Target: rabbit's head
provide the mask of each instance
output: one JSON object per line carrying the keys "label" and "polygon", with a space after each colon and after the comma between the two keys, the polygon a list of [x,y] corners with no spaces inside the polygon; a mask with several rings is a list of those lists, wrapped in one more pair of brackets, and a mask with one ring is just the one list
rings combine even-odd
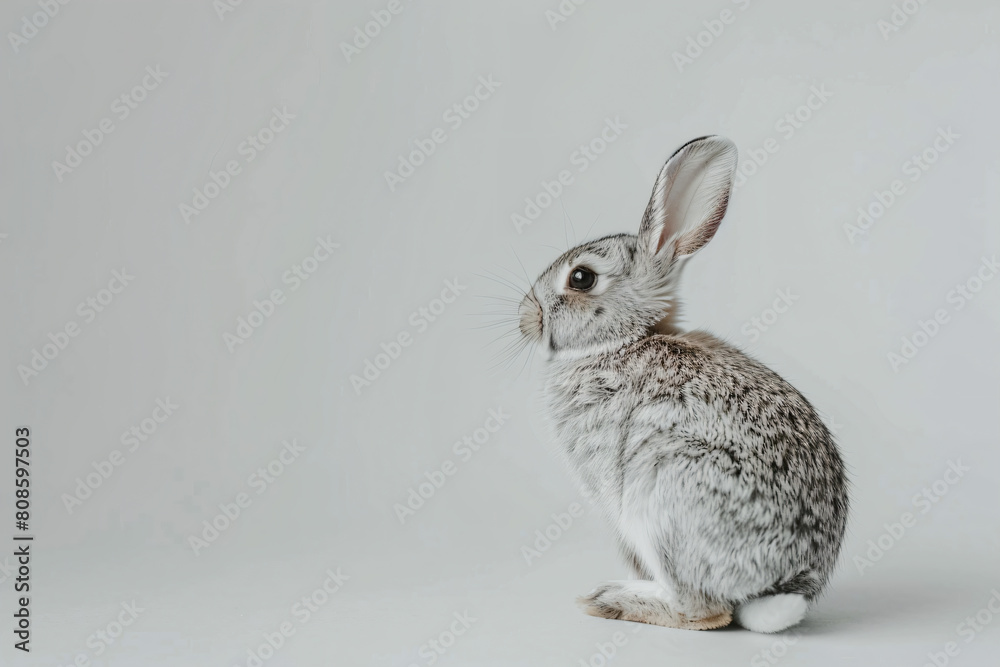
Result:
{"label": "rabbit's head", "polygon": [[569,249],[541,274],[519,306],[519,329],[524,336],[546,347],[551,358],[573,358],[614,349],[654,333],[676,332],[677,300],[675,293],[680,271],[686,259],[712,239],[726,211],[737,164],[736,145],[721,136],[709,136],[693,140],[680,148],[668,159],[658,175],[637,235],[623,234],[609,236]]}

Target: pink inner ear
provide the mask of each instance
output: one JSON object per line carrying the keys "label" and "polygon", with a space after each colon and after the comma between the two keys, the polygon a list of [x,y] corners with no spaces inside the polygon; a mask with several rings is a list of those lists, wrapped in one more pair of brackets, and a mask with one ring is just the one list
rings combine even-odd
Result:
{"label": "pink inner ear", "polygon": [[[656,249],[656,254],[658,254],[662,251],[670,238],[670,236],[667,232],[667,227],[665,226],[661,229]],[[671,251],[671,255],[676,255],[678,250],[678,246],[681,240],[679,237],[675,237],[670,242],[673,247]]]}
{"label": "pink inner ear", "polygon": [[732,143],[720,137],[708,137],[683,146],[661,169],[643,220],[641,231],[658,234],[654,252],[659,254],[669,239],[674,238],[673,255],[688,255],[703,247],[715,234],[727,208],[736,165],[736,150]]}
{"label": "pink inner ear", "polygon": [[715,235],[727,209],[729,198],[728,190],[717,202],[716,206],[707,220],[678,239],[678,246],[675,254],[680,255],[692,254],[710,241]]}

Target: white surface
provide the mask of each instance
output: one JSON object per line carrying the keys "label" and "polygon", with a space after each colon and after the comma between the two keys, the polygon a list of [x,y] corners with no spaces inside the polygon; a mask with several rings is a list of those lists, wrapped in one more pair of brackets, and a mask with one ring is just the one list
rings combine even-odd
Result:
{"label": "white surface", "polygon": [[[688,321],[742,345],[791,381],[828,417],[851,468],[853,511],[839,575],[779,664],[923,664],[951,640],[961,649],[949,665],[993,665],[1000,646],[1000,618],[966,641],[956,628],[1000,591],[1000,535],[997,518],[1000,280],[990,280],[960,311],[947,295],[1000,249],[997,7],[991,2],[928,3],[885,40],[876,23],[892,14],[892,2],[800,3],[588,2],[552,31],[544,13],[558,2],[409,3],[350,64],[338,47],[384,3],[244,2],[220,22],[210,2],[70,2],[16,54],[6,39],[0,130],[0,310],[3,314],[0,440],[25,423],[33,429],[34,635],[30,659],[13,651],[8,630],[0,647],[2,664],[67,665],[133,599],[146,610],[102,659],[106,665],[236,665],[338,566],[350,578],[266,665],[426,665],[419,648],[467,610],[477,620],[436,665],[579,664],[628,625],[584,616],[572,602],[602,580],[624,577],[606,527],[589,511],[545,441],[534,398],[540,361],[491,372],[494,330],[476,329],[498,296],[515,296],[484,276],[533,277],[571,240],[636,229],[659,166],[678,145],[714,132],[735,140],[744,164],[765,144],[779,148],[737,191],[717,237],[690,263],[682,288]],[[644,626],[619,651],[614,664],[760,664],[763,651],[786,639],[737,629],[695,634]],[[243,491],[253,502],[218,540],[196,557],[187,539]],[[277,287],[288,300],[232,354],[222,337]],[[242,166],[225,190],[187,225],[177,208],[232,159]],[[439,126],[448,139],[392,193],[383,174]],[[897,178],[907,189],[865,235],[850,242],[843,227]],[[574,174],[558,201],[519,234],[510,219],[565,168]],[[116,129],[60,183],[51,165],[105,117]],[[16,369],[71,320],[82,330],[26,387]],[[457,470],[403,526],[392,508],[449,459]],[[125,462],[72,514],[61,498],[117,448]],[[735,18],[697,60],[679,72],[672,56],[727,7]],[[349,379],[403,331],[413,342],[358,396]],[[910,362],[894,372],[886,358],[941,308],[949,318]],[[119,440],[167,397],[181,407],[132,453]],[[530,565],[521,550],[576,501],[585,511]],[[124,267],[135,278],[92,323],[76,310]],[[298,290],[281,277],[328,236],[340,246]],[[915,183],[902,165],[934,142],[941,127],[960,136]],[[442,115],[492,75],[500,86],[457,129]],[[276,107],[295,117],[250,164],[240,144],[269,123]],[[572,155],[617,118],[627,127],[583,173]],[[287,438],[306,448],[262,494],[253,472],[278,456]],[[111,105],[157,66],[169,74],[122,120]],[[777,124],[816,90],[832,94],[794,134]],[[9,544],[11,456],[0,457],[0,539]],[[483,426],[498,407],[511,416],[476,452],[453,443]],[[423,331],[420,314],[455,278],[466,289]],[[947,475],[950,460],[969,467],[934,504],[913,497]],[[15,32],[37,4],[20,0],[0,7],[0,28]],[[754,335],[752,322],[791,292],[789,310]],[[879,538],[891,548],[868,568],[856,564]],[[10,621],[10,577],[0,580],[0,612]],[[882,535],[908,511],[915,521],[897,538]]]}

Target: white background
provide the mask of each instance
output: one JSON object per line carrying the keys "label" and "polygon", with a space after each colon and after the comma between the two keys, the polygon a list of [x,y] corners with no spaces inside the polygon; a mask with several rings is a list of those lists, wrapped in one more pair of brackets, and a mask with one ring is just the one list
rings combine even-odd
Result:
{"label": "white background", "polygon": [[[0,311],[4,317],[0,478],[3,540],[13,534],[13,432],[18,425],[32,428],[33,637],[30,657],[16,651],[8,628],[0,652],[3,664],[61,666],[79,657],[104,665],[238,665],[286,620],[296,629],[266,665],[428,665],[426,645],[465,611],[477,620],[435,663],[457,665],[601,664],[597,645],[626,632],[614,664],[770,664],[762,651],[775,650],[782,664],[922,664],[954,640],[959,651],[949,665],[991,665],[1000,646],[1000,618],[966,640],[957,627],[1000,591],[1000,535],[997,521],[1000,279],[987,280],[961,310],[947,296],[1000,251],[1000,131],[997,126],[1000,8],[988,1],[928,2],[891,32],[892,2],[587,2],[553,25],[557,2],[410,2],[349,62],[342,49],[385,2],[246,2],[222,15],[208,2],[71,2],[15,49],[11,39],[40,7],[21,0],[2,7]],[[636,229],[658,167],[680,143],[711,132],[734,139],[745,170],[768,138],[779,146],[736,193],[717,237],[688,267],[682,289],[688,323],[737,343],[786,377],[825,414],[851,467],[852,514],[841,566],[831,588],[795,636],[767,637],[736,629],[692,634],[583,616],[573,600],[603,580],[624,577],[608,528],[589,510],[545,440],[536,396],[541,360],[496,366],[499,330],[478,328],[520,295],[489,278],[494,274],[522,286],[572,241]],[[564,168],[575,181],[520,234],[510,220]],[[232,353],[223,336],[276,288],[286,301]],[[392,192],[384,174],[440,126],[448,139]],[[233,159],[242,172],[188,224],[178,209]],[[253,502],[197,556],[188,539],[244,491]],[[403,524],[393,508],[449,459],[458,470]],[[303,625],[291,608],[338,568],[350,579]],[[133,453],[119,439],[166,398],[181,406]],[[281,278],[325,237],[341,245],[297,291]],[[583,173],[570,159],[610,118],[628,126]],[[259,496],[247,478],[278,455],[286,438],[306,448]],[[351,381],[402,331],[414,341],[369,385],[355,391]],[[76,309],[124,268],[135,279],[90,323]],[[574,501],[585,511],[538,559],[521,553]],[[844,231],[896,178],[906,190],[863,235]],[[66,497],[117,448],[125,460],[87,499],[67,510]],[[267,125],[276,106],[295,117],[250,164],[239,145]],[[469,461],[452,450],[500,407],[511,417]],[[99,658],[89,637],[114,621],[124,601],[145,609]],[[115,129],[69,174],[52,167],[107,117]],[[500,86],[456,129],[442,115],[490,75]],[[896,370],[887,359],[940,308],[949,320]],[[72,320],[81,330],[35,376],[17,370]],[[944,475],[952,460],[970,468],[925,514],[912,498]],[[111,106],[143,81],[147,65],[169,74],[122,120]],[[903,164],[932,146],[940,128],[959,136],[915,182]],[[423,331],[410,320],[455,279],[466,289]],[[791,136],[778,122],[807,102],[814,86],[832,94]],[[0,571],[4,628],[11,626],[13,558]],[[681,68],[674,61],[699,34],[708,47]],[[780,289],[796,299],[776,321],[767,313]],[[885,532],[906,511],[917,521],[897,539]],[[880,538],[887,549],[870,567],[858,563]],[[706,28],[725,9],[731,21],[713,38]],[[754,317],[773,322],[750,336]]]}

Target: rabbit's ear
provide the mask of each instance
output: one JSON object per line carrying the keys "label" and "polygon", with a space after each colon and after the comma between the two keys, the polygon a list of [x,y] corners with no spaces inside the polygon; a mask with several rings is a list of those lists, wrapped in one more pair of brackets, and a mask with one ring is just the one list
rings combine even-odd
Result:
{"label": "rabbit's ear", "polygon": [[669,250],[672,257],[690,255],[705,245],[714,235],[726,211],[737,166],[737,149],[731,141],[721,136],[707,136],[690,141],[675,152],[667,161],[659,173],[639,230],[640,244],[652,255],[656,255],[669,243],[674,247]]}

